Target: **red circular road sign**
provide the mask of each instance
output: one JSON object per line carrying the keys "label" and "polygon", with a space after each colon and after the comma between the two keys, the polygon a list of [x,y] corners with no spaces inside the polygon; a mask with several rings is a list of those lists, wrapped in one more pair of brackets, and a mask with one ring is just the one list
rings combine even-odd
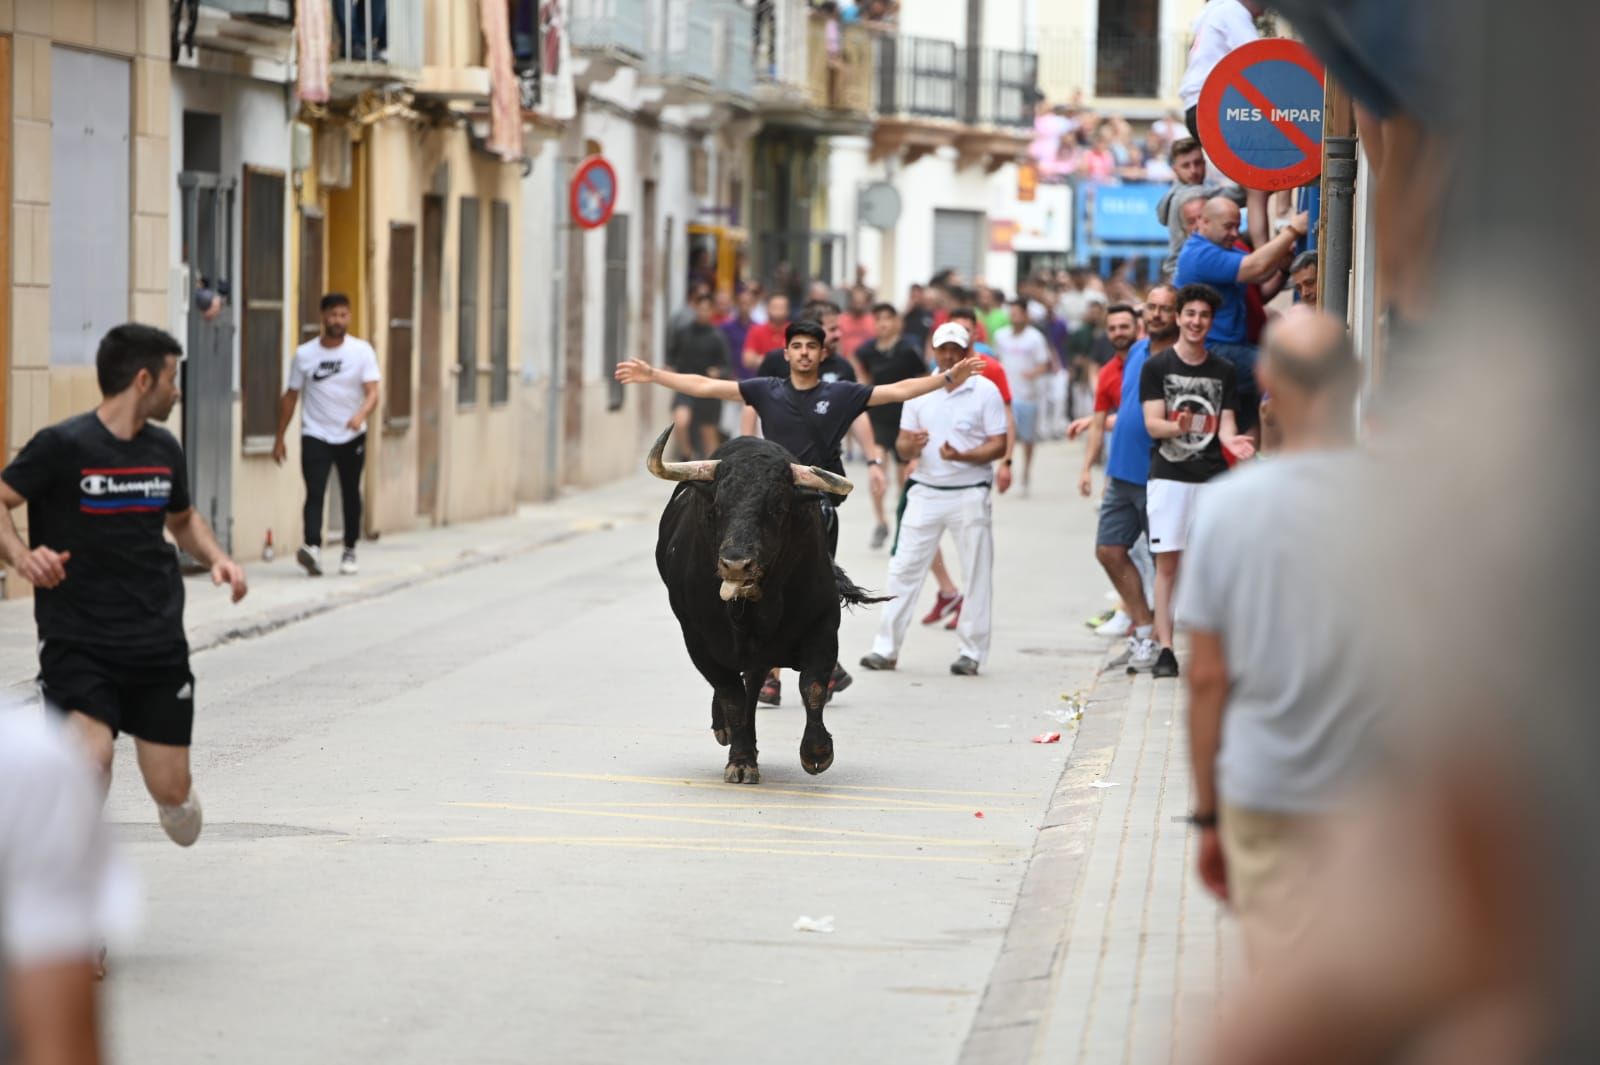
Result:
{"label": "red circular road sign", "polygon": [[617,181],[613,167],[602,156],[591,156],[580,164],[571,181],[569,196],[569,203],[572,219],[580,228],[591,229],[605,225],[611,218],[615,208],[617,195]]}
{"label": "red circular road sign", "polygon": [[1264,39],[1241,46],[1223,58],[1207,78],[1197,105],[1197,124],[1206,153],[1224,174],[1248,188],[1271,191],[1300,187],[1318,177],[1322,169],[1323,67],[1304,44],[1286,39]]}

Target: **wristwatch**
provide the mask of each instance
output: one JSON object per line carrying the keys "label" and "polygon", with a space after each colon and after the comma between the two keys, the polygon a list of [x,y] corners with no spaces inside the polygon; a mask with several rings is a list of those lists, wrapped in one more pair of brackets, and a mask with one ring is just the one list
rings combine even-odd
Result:
{"label": "wristwatch", "polygon": [[952,375],[949,371],[944,371],[942,374],[943,378],[947,385],[953,385],[954,383]]}

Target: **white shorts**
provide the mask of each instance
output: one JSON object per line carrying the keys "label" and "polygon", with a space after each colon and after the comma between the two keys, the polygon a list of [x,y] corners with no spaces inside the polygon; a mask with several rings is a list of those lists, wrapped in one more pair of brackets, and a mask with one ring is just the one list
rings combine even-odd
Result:
{"label": "white shorts", "polygon": [[1205,484],[1159,479],[1152,479],[1148,482],[1146,503],[1149,545],[1153,554],[1177,552],[1185,549],[1194,521],[1198,499]]}

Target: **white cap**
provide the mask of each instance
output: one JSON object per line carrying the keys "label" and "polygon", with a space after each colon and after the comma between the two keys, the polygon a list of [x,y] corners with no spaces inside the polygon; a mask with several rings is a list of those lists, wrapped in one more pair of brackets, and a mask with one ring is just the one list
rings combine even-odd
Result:
{"label": "white cap", "polygon": [[932,346],[936,349],[948,343],[954,343],[965,349],[970,347],[970,338],[968,330],[963,326],[954,322],[948,322],[935,329],[932,340]]}

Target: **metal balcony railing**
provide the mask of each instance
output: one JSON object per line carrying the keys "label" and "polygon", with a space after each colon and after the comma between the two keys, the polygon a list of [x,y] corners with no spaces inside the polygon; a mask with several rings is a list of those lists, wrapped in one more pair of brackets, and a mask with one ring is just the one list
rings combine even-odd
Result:
{"label": "metal balcony railing", "polygon": [[615,52],[642,62],[650,53],[651,20],[648,0],[572,0],[568,9],[567,24],[571,47],[576,52]]}
{"label": "metal balcony railing", "polygon": [[1032,125],[1037,87],[1037,57],[1033,53],[992,49],[968,50],[950,41],[907,36],[881,38],[878,44],[876,66],[877,109],[880,114],[913,116],[979,126],[1026,128]]}
{"label": "metal balcony railing", "polygon": [[716,85],[719,91],[738,97],[749,97],[753,90],[756,42],[755,37],[755,12],[737,0],[724,0],[717,25],[719,32],[714,51],[718,58]]}
{"label": "metal balcony railing", "polygon": [[423,64],[423,15],[422,0],[332,0],[336,41],[334,57],[335,62],[379,65],[411,71],[420,70]]}
{"label": "metal balcony railing", "polygon": [[710,84],[715,78],[717,71],[717,44],[723,4],[717,0],[664,0],[664,18],[658,64],[659,73],[667,77]]}
{"label": "metal balcony railing", "polygon": [[1186,42],[1183,35],[1173,33],[1148,35],[1090,34],[1045,30],[1038,35],[1040,82],[1048,98],[1063,102],[1079,92],[1096,97],[1175,101],[1186,61]]}

